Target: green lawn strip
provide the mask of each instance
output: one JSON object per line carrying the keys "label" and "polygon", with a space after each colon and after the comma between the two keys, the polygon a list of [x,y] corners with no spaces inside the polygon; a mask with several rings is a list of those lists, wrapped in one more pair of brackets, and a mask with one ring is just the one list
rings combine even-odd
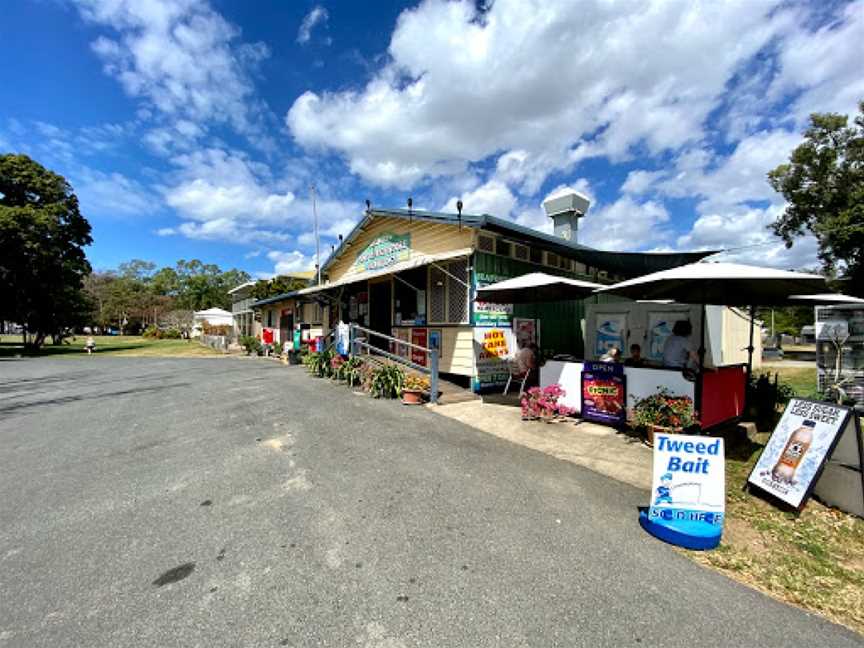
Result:
{"label": "green lawn strip", "polygon": [[[204,356],[222,355],[217,351],[203,346],[194,340],[159,340],[149,339],[139,336],[93,336],[97,347],[94,356],[118,355],[133,356]],[[46,344],[36,353],[26,353],[19,337],[3,336],[0,340],[0,357],[8,357],[17,355],[42,357],[47,356],[74,356],[78,357],[86,355],[84,347],[87,336],[78,336],[74,339],[70,339],[59,345]]]}
{"label": "green lawn strip", "polygon": [[689,554],[699,562],[718,569],[775,597],[819,614],[864,634],[864,520],[827,507],[811,499],[800,516],[780,510],[743,490],[743,486],[762,449],[759,445],[751,444],[727,459],[727,494],[726,531],[720,547],[713,551]]}

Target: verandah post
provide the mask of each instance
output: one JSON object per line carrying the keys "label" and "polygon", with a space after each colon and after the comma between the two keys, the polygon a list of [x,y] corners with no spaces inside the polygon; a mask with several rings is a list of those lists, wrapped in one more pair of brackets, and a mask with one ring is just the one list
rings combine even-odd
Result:
{"label": "verandah post", "polygon": [[430,400],[432,404],[437,404],[438,398],[438,368],[439,358],[437,349],[433,349],[429,351],[430,361]]}

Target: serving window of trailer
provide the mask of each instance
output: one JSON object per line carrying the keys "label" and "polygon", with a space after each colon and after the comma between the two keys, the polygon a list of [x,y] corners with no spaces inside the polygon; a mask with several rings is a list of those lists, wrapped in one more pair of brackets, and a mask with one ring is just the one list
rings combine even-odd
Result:
{"label": "serving window of trailer", "polygon": [[427,268],[417,268],[397,273],[393,279],[393,291],[394,325],[398,326],[407,325],[424,325],[427,321]]}
{"label": "serving window of trailer", "polygon": [[467,258],[449,262],[430,265],[428,269],[429,294],[428,299],[428,320],[430,324],[467,324],[469,319],[468,260]]}

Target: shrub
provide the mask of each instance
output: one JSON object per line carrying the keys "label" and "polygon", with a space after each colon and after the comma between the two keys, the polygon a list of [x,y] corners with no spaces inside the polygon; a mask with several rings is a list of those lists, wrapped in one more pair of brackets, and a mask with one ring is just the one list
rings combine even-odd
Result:
{"label": "shrub", "polygon": [[351,357],[342,365],[341,369],[349,386],[353,387],[362,385],[365,365],[361,359],[357,357]]}
{"label": "shrub", "polygon": [[632,424],[638,428],[652,425],[664,427],[685,429],[699,424],[692,399],[687,396],[676,396],[671,394],[667,388],[660,388],[658,392],[641,399],[635,403],[632,414]]}
{"label": "shrub", "polygon": [[426,392],[430,390],[430,380],[428,377],[421,375],[412,373],[405,376],[405,379],[403,385],[403,390],[408,391],[415,391]]}
{"label": "shrub", "polygon": [[203,334],[215,336],[230,336],[233,332],[233,327],[230,325],[211,325],[205,320],[202,325]]}
{"label": "shrub", "polygon": [[161,332],[159,328],[153,325],[151,325],[146,328],[142,334],[143,337],[149,339],[159,339],[161,336]]}
{"label": "shrub", "polygon": [[394,365],[386,365],[374,370],[371,381],[370,388],[371,395],[375,398],[397,398],[401,395],[405,378],[404,370]]}
{"label": "shrub", "polygon": [[161,331],[160,339],[178,339],[182,338],[181,333],[178,329],[173,328],[169,328]]}
{"label": "shrub", "polygon": [[246,351],[247,355],[258,354],[262,353],[262,346],[260,340],[253,336],[242,336],[240,339],[240,344]]}
{"label": "shrub", "polygon": [[523,419],[529,420],[544,419],[548,420],[558,416],[568,416],[574,413],[573,409],[559,403],[559,399],[566,396],[566,391],[557,383],[543,388],[539,387],[533,387],[527,390],[523,395],[520,402]]}
{"label": "shrub", "polygon": [[277,355],[281,355],[283,346],[281,342],[277,341],[274,341],[271,346],[272,352],[273,354]]}

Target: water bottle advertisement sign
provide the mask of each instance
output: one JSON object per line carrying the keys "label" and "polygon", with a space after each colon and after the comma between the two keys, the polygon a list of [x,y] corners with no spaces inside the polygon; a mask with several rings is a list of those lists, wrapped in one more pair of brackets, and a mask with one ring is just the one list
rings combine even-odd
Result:
{"label": "water bottle advertisement sign", "polygon": [[754,486],[793,507],[799,509],[806,503],[826,461],[830,456],[842,433],[850,422],[851,410],[842,406],[803,399],[791,399],[748,479],[748,484]]}
{"label": "water bottle advertisement sign", "polygon": [[671,434],[655,434],[654,441],[653,481],[649,508],[640,518],[641,525],[653,535],[669,542],[692,549],[709,549],[718,545],[722,534],[725,509],[725,452],[723,438]]}

